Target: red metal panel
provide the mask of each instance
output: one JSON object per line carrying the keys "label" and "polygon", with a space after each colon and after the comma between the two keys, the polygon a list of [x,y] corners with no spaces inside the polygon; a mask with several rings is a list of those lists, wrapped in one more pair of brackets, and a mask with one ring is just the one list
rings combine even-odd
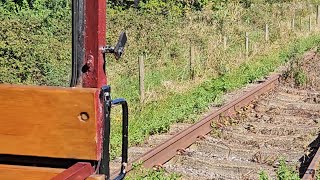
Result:
{"label": "red metal panel", "polygon": [[76,163],[76,164],[72,166],[66,170],[59,174],[50,180],[83,180],[87,178],[94,173],[94,169],[92,167],[90,163]]}
{"label": "red metal panel", "polygon": [[100,93],[101,92],[95,94],[95,95],[97,103],[97,106],[95,107],[96,111],[96,115],[97,123],[96,121],[97,130],[96,134],[97,140],[97,159],[101,159],[102,152],[103,140],[103,133],[104,129],[103,126],[103,122],[102,122],[104,117],[103,116],[103,107],[102,103],[100,99]]}
{"label": "red metal panel", "polygon": [[106,0],[86,0],[85,5],[85,63],[87,67],[87,71],[83,74],[82,81],[84,88],[100,88],[107,83],[106,76],[104,69],[104,61],[103,56],[102,49],[106,44]]}
{"label": "red metal panel", "polygon": [[[105,73],[104,64],[104,60],[102,50],[102,48],[106,46],[106,0],[85,0],[85,35],[84,39],[85,47],[85,59],[84,61],[87,67],[87,72],[82,74],[82,87],[87,88],[100,88],[107,84],[107,78]],[[102,146],[102,136],[103,132],[102,121],[103,117],[102,112],[102,105],[100,101],[99,94],[96,94],[97,104],[96,110],[97,116],[97,151],[97,155],[99,159],[101,158]]]}

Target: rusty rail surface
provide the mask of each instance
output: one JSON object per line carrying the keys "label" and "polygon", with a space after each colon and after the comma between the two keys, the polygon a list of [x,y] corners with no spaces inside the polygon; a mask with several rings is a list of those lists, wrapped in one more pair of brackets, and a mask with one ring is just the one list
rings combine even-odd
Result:
{"label": "rusty rail surface", "polygon": [[[134,164],[141,164],[147,168],[151,168],[155,166],[164,164],[176,155],[179,150],[184,149],[188,147],[198,140],[198,138],[205,135],[209,133],[212,129],[211,123],[215,120],[219,120],[220,117],[230,116],[235,114],[239,110],[243,107],[247,105],[259,96],[269,91],[275,87],[279,82],[280,74],[274,74],[265,81],[252,90],[248,92],[242,96],[223,106],[218,110],[212,112],[201,120],[188,128],[184,130],[168,140],[142,155],[142,156],[136,159],[129,163],[127,168],[127,172],[131,171],[133,167],[131,166]],[[120,173],[120,169],[111,175],[114,177]]]}
{"label": "rusty rail surface", "polygon": [[320,148],[318,148],[318,149],[310,164],[303,177],[302,180],[312,180],[316,179],[317,169],[319,165],[320,159]]}

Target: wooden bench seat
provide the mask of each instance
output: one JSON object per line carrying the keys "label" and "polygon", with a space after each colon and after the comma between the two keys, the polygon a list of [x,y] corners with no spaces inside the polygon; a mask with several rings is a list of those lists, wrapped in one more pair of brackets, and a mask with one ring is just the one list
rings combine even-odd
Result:
{"label": "wooden bench seat", "polygon": [[[31,167],[26,166],[24,161],[18,162],[22,159],[34,158],[39,159],[43,158],[64,160],[85,161],[95,162],[101,159],[101,122],[99,122],[102,109],[99,109],[99,89],[69,88],[8,85],[0,85],[0,179],[20,179],[21,176],[25,179],[39,180],[50,179],[65,170],[64,169],[33,167],[32,163],[27,163],[27,165],[31,164]],[[14,163],[10,163],[12,160],[4,160],[7,156],[15,158]],[[102,176],[92,176],[92,180]],[[55,167],[53,166],[44,166],[47,167]]]}
{"label": "wooden bench seat", "polygon": [[[0,154],[8,154],[32,156],[81,159],[96,160],[100,157],[97,154],[97,119],[95,109],[96,105],[97,89],[68,88],[46,87],[23,86],[9,85],[0,85]],[[85,116],[89,116],[87,120],[81,120],[81,115]]]}
{"label": "wooden bench seat", "polygon": [[[54,177],[60,173],[64,171],[64,169],[50,168],[30,167],[21,166],[5,165],[0,165],[0,179],[7,180],[15,180],[19,179],[30,180],[49,180]],[[105,177],[102,175],[93,175],[86,179],[87,180],[104,180]]]}

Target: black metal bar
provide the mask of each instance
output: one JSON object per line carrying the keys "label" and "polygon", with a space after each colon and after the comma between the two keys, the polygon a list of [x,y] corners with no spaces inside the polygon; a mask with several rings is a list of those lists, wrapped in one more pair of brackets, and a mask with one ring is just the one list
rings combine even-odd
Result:
{"label": "black metal bar", "polygon": [[109,162],[110,156],[109,152],[110,138],[110,122],[111,102],[111,97],[110,92],[111,94],[111,90],[110,86],[103,86],[101,90],[101,101],[103,102],[104,110],[104,114],[103,112],[104,118],[104,122],[103,128],[104,126],[103,141],[102,158],[101,160],[99,169],[99,173],[102,174],[106,175],[106,179],[109,179],[110,175]]}
{"label": "black metal bar", "polygon": [[122,105],[122,116],[123,114],[122,123],[122,154],[121,171],[119,175],[116,179],[117,180],[125,179],[124,178],[126,174],[126,169],[128,161],[128,105],[126,100],[122,98],[111,100],[111,87],[109,86],[104,86],[101,90],[101,94],[100,96],[104,106],[104,123],[103,128],[104,126],[103,143],[102,158],[100,163],[99,172],[101,174],[102,174],[106,175],[106,179],[109,179],[110,175],[109,163],[110,157],[109,151],[110,139],[110,118],[112,104],[114,106],[118,105]]}
{"label": "black metal bar", "polygon": [[121,170],[119,176],[114,179],[116,180],[120,180],[124,178],[126,174],[126,169],[128,161],[128,105],[126,100],[122,98],[117,99],[113,100],[112,101],[112,105],[122,105],[122,144],[122,157]]}
{"label": "black metal bar", "polygon": [[81,82],[82,67],[84,64],[85,50],[84,39],[85,23],[84,19],[85,15],[85,5],[84,7],[85,0],[72,0],[72,72],[70,84],[71,87],[74,87],[82,83]]}
{"label": "black metal bar", "polygon": [[70,167],[78,162],[88,162],[92,164],[92,165],[96,165],[97,162],[93,160],[77,159],[54,158],[48,157],[29,156],[21,155],[1,154],[0,155],[0,164],[14,165],[27,166],[45,167],[56,168],[61,168],[65,169]]}

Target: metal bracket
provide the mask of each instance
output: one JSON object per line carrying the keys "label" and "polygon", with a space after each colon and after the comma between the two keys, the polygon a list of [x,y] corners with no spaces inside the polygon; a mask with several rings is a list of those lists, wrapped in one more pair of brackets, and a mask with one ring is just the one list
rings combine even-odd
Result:
{"label": "metal bracket", "polygon": [[102,152],[100,164],[98,171],[100,173],[106,175],[106,178],[109,178],[110,174],[109,163],[110,157],[109,153],[110,147],[109,148],[110,142],[110,122],[111,102],[111,87],[109,86],[103,86],[101,89],[100,99],[101,99],[103,106],[103,131],[104,129],[102,144],[103,142],[102,148]]}
{"label": "metal bracket", "polygon": [[119,175],[114,179],[117,180],[123,180],[126,174],[126,170],[128,159],[128,106],[126,100],[122,98],[111,100],[111,87],[109,86],[104,86],[101,88],[101,92],[100,97],[103,104],[104,114],[103,112],[104,118],[104,123],[103,128],[104,126],[103,143],[102,158],[100,162],[100,166],[98,168],[99,173],[106,175],[107,180],[110,176],[109,163],[110,157],[109,153],[110,137],[110,115],[112,106],[122,105],[122,109],[123,120],[122,129],[122,154],[121,171]]}
{"label": "metal bracket", "polygon": [[124,52],[124,48],[127,41],[127,37],[125,32],[122,32],[120,35],[119,39],[116,46],[114,47],[113,47],[109,45],[108,45],[102,49],[102,53],[111,53],[115,55],[115,57],[117,60],[120,59],[120,58]]}
{"label": "metal bracket", "polygon": [[115,180],[119,180],[124,179],[125,176],[127,172],[126,167],[127,169],[128,157],[128,105],[126,100],[122,98],[120,98],[118,99],[112,100],[112,105],[114,106],[121,105],[122,107],[122,154],[121,169],[120,173],[115,179]]}

